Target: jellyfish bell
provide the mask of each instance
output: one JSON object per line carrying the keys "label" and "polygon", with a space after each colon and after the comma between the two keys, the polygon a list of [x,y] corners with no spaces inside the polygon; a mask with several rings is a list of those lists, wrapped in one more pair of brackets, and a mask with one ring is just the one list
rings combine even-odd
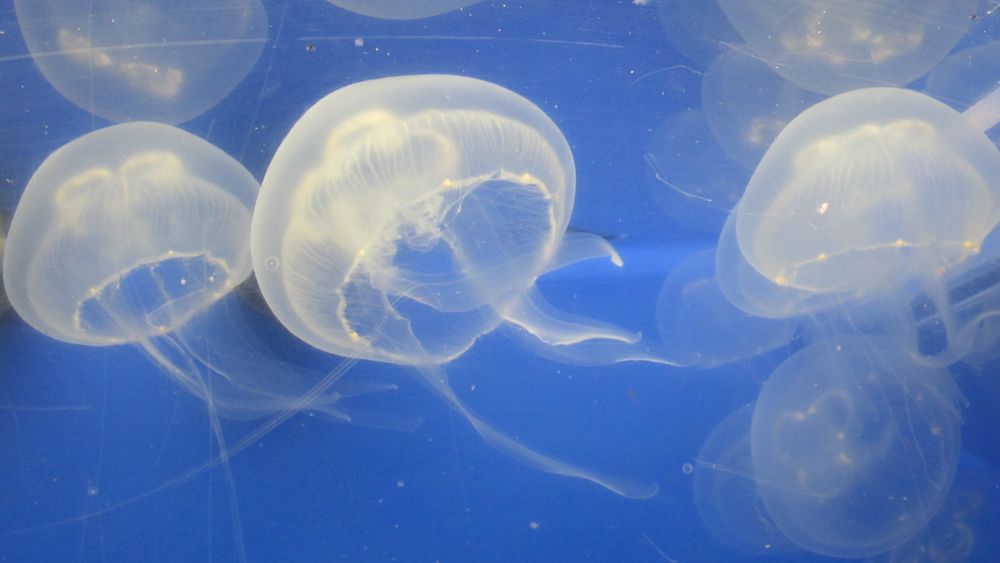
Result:
{"label": "jellyfish bell", "polygon": [[757,490],[774,524],[788,539],[810,552],[836,557],[866,557],[890,551],[914,537],[937,512],[946,497],[955,474],[960,449],[961,395],[948,370],[918,365],[890,339],[859,335],[818,341],[794,355],[775,370],[763,388],[753,414],[750,443]]}
{"label": "jellyfish bell", "polygon": [[806,108],[822,100],[823,96],[805,90],[776,73],[772,67],[736,48],[731,48],[718,56],[707,69],[701,87],[702,110],[717,141],[731,159],[750,170],[754,169],[779,132],[794,118]]}
{"label": "jellyfish bell", "polygon": [[12,304],[24,321],[47,335],[69,343],[101,346],[139,341],[172,331],[238,285],[250,274],[251,266],[245,237],[257,188],[255,179],[231,157],[197,137],[165,125],[140,122],[101,129],[70,142],[50,155],[30,179],[14,215],[4,258],[4,281]]}
{"label": "jellyfish bell", "polygon": [[665,344],[665,349],[671,358],[681,359],[683,364],[706,368],[712,368],[733,363],[764,354],[787,344],[794,336],[798,323],[797,319],[756,317],[734,306],[723,293],[716,278],[714,250],[707,250],[691,256],[671,271],[660,293],[657,305],[657,318],[660,335]]}
{"label": "jellyfish bell", "polygon": [[743,553],[757,555],[788,553],[798,548],[782,535],[766,511],[758,493],[751,455],[750,430],[755,404],[750,403],[732,412],[713,429],[698,452],[692,482],[694,499],[699,516],[711,533],[722,542]]}
{"label": "jellyfish bell", "polygon": [[583,363],[635,359],[644,355],[635,333],[554,310],[534,286],[536,278],[548,271],[582,260],[604,256],[620,264],[619,256],[605,239],[585,232],[565,235],[575,191],[575,171],[570,147],[555,124],[533,103],[502,87],[476,79],[443,75],[416,75],[365,81],[337,90],[315,104],[296,123],[278,149],[264,179],[252,222],[251,251],[262,294],[277,318],[294,334],[317,349],[341,356],[417,367],[426,383],[448,400],[494,447],[537,468],[589,479],[627,496],[645,497],[655,493],[655,487],[626,484],[588,473],[531,451],[476,418],[452,392],[443,366],[502,324],[516,325],[526,342]]}
{"label": "jellyfish bell", "polygon": [[[761,316],[785,317],[811,314],[859,300],[885,301],[885,311],[912,326],[912,316],[903,305],[888,303],[914,294],[914,286],[927,293],[943,313],[948,313],[943,279],[969,265],[1000,218],[1000,200],[996,192],[1000,175],[1000,152],[982,132],[992,124],[1000,95],[992,93],[962,114],[925,95],[903,89],[875,88],[845,93],[815,105],[798,116],[779,135],[752,176],[742,200],[727,221],[720,239],[717,264],[723,289],[738,307]],[[957,335],[960,329],[951,324],[948,333]]]}
{"label": "jellyfish bell", "polygon": [[748,51],[766,62],[787,79],[815,92],[832,95],[858,88],[880,85],[902,86],[924,75],[946,56],[964,35],[978,0],[929,0],[916,4],[903,0],[879,0],[868,2],[825,0],[804,3],[793,0],[721,0],[720,4],[727,17],[746,42]]}
{"label": "jellyfish bell", "polygon": [[82,109],[113,121],[150,120],[174,124],[186,121],[207,111],[235,89],[256,63],[267,39],[268,23],[267,14],[260,0],[187,0],[164,3],[151,0],[96,0],[92,2],[65,2],[61,0],[16,0],[14,4],[20,29],[36,66],[57,91]]}
{"label": "jellyfish bell", "polygon": [[460,9],[476,3],[481,0],[327,0],[332,4],[355,13],[380,19],[397,20],[409,20],[420,19],[442,14]]}

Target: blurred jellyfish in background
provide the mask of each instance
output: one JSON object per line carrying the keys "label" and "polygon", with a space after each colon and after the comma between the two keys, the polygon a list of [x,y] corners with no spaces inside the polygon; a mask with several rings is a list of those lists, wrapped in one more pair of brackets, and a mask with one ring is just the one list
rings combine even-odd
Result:
{"label": "blurred jellyfish in background", "polygon": [[866,2],[851,0],[822,0],[810,2],[795,0],[719,0],[723,11],[745,41],[748,53],[762,60],[787,79],[811,91],[832,95],[858,88],[873,86],[903,86],[924,75],[945,58],[963,36],[975,11],[977,0],[928,0],[916,3],[905,0],[877,0]]}
{"label": "blurred jellyfish in background", "polygon": [[750,431],[754,408],[752,402],[732,412],[715,427],[703,443],[695,461],[692,485],[695,504],[701,520],[715,537],[739,552],[753,555],[776,554],[791,552],[799,549],[779,531],[765,509],[758,492],[751,454]]}
{"label": "blurred jellyfish in background", "polygon": [[713,138],[703,111],[697,107],[671,117],[654,132],[643,156],[648,168],[649,184],[655,200],[668,218],[682,229],[703,233],[717,234],[721,229],[730,211],[736,205],[744,190],[749,174],[744,167],[731,160]]}
{"label": "blurred jellyfish in background", "polygon": [[965,403],[950,373],[944,369],[918,366],[890,340],[870,337],[850,337],[816,342],[785,361],[768,379],[756,403],[750,435],[753,471],[761,499],[776,527],[791,541],[811,552],[837,557],[864,557],[887,552],[914,537],[937,512],[948,492],[956,470],[960,449],[960,404]]}
{"label": "blurred jellyfish in background", "polygon": [[376,18],[394,20],[414,20],[442,14],[460,9],[476,3],[481,0],[327,0],[332,4],[355,13]]}
{"label": "blurred jellyfish in background", "polygon": [[37,67],[56,90],[76,105],[93,114],[117,122],[147,120],[173,124],[187,121],[211,108],[236,88],[257,62],[268,36],[268,18],[260,0],[183,0],[163,3],[152,0],[15,0],[14,4],[21,31]]}
{"label": "blurred jellyfish in background", "polygon": [[659,0],[655,3],[659,10],[659,19],[671,43],[687,58],[703,69],[707,66],[730,45],[742,44],[743,39],[733,27],[717,2],[700,0]]}
{"label": "blurred jellyfish in background", "polygon": [[793,338],[799,321],[795,319],[777,319],[756,317],[736,308],[722,293],[715,276],[715,252],[708,250],[691,256],[671,271],[661,291],[657,305],[657,318],[660,335],[664,342],[664,354],[687,366],[711,368],[744,360],[770,352],[786,345]]}
{"label": "blurred jellyfish in background", "polygon": [[252,222],[252,254],[262,294],[279,320],[294,334],[316,348],[338,355],[416,367],[423,380],[460,412],[493,447],[531,466],[548,472],[586,479],[627,497],[644,498],[654,495],[657,487],[602,476],[537,453],[491,427],[466,408],[449,385],[443,366],[469,349],[479,338],[506,322],[522,344],[578,363],[605,363],[631,359],[651,359],[635,333],[553,309],[534,286],[537,276],[577,261],[602,257],[621,265],[619,256],[604,238],[584,232],[566,233],[575,190],[575,170],[570,148],[556,125],[535,105],[515,93],[488,82],[458,76],[418,75],[367,81],[345,87],[320,100],[302,116],[280,146],[266,174]]}
{"label": "blurred jellyfish in background", "polygon": [[708,68],[702,82],[702,109],[714,136],[730,158],[750,170],[755,169],[763,156],[779,133],[788,123],[808,107],[822,100],[823,96],[805,90],[788,81],[763,62],[737,49],[724,51]]}
{"label": "blurred jellyfish in background", "polygon": [[948,337],[942,362],[950,364],[972,337],[975,325],[957,326],[949,309],[944,280],[969,266],[1000,217],[996,190],[1000,183],[1000,151],[982,134],[994,103],[988,97],[962,115],[928,96],[906,90],[881,88],[854,91],[836,96],[805,111],[782,131],[757,168],[738,207],[732,212],[718,244],[717,263],[720,285],[728,298],[738,307],[754,315],[779,318],[807,315],[863,300],[901,341],[916,348],[910,297],[923,290],[946,324]]}

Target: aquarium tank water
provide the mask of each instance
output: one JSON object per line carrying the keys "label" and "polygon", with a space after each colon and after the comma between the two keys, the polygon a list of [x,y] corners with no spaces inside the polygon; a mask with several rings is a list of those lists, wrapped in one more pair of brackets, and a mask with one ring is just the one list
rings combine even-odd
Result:
{"label": "aquarium tank water", "polygon": [[819,562],[994,562],[1000,545],[1000,2],[987,0],[8,0],[0,15],[0,562]]}

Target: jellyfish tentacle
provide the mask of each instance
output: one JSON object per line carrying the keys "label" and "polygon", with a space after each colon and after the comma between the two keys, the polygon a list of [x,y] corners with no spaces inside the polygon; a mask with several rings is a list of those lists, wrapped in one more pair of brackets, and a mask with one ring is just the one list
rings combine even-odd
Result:
{"label": "jellyfish tentacle", "polygon": [[513,439],[483,420],[468,408],[454,392],[447,379],[447,375],[443,367],[435,364],[426,364],[417,367],[421,375],[421,379],[469,422],[481,437],[492,447],[499,452],[530,467],[544,472],[588,481],[626,498],[641,500],[651,498],[658,494],[659,486],[654,483],[645,483],[610,476],[586,469],[540,452]]}

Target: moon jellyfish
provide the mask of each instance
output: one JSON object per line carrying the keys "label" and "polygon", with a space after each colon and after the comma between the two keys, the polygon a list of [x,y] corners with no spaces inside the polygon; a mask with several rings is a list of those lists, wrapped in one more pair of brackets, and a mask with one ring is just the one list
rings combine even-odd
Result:
{"label": "moon jellyfish", "polygon": [[15,0],[14,4],[22,34],[38,68],[55,89],[72,102],[86,111],[113,121],[151,120],[167,123],[180,123],[203,113],[228,95],[243,79],[256,63],[267,39],[268,19],[260,0],[182,0],[164,3],[153,0],[97,0],[88,2],[57,0]]}
{"label": "moon jellyfish", "polygon": [[710,64],[722,51],[725,44],[734,44],[742,41],[740,37],[716,2],[706,2],[702,0],[659,0],[654,4],[658,7],[659,20],[672,44],[686,57],[704,67]]}
{"label": "moon jellyfish", "polygon": [[347,10],[363,15],[382,19],[399,20],[408,20],[419,19],[446,13],[466,7],[476,3],[481,0],[327,0],[332,4]]}
{"label": "moon jellyfish", "polygon": [[889,551],[909,540],[926,525],[942,505],[955,475],[960,447],[960,393],[947,370],[917,365],[888,339],[854,337],[817,342],[788,359],[771,374],[756,403],[751,430],[751,451],[758,492],[774,524],[790,540],[808,551],[835,557],[865,557]]}
{"label": "moon jellyfish", "polygon": [[966,267],[1000,219],[1000,152],[981,131],[989,128],[1000,99],[999,89],[962,114],[927,96],[903,89],[875,88],[841,94],[807,109],[781,132],[757,168],[738,207],[732,212],[718,244],[717,266],[724,293],[741,309],[763,317],[789,317],[822,311],[836,305],[864,299],[885,301],[881,312],[897,320],[897,329],[913,325],[913,314],[905,309],[916,286],[924,290],[947,323],[949,344],[960,348],[963,327],[955,326],[947,306],[943,279]]}
{"label": "moon jellyfish", "polygon": [[231,157],[201,139],[172,127],[147,122],[108,127],[79,138],[52,153],[33,175],[14,214],[4,258],[4,281],[12,304],[22,319],[48,336],[70,343],[101,346],[145,340],[174,330],[243,281],[252,272],[246,237],[257,187],[255,179]]}
{"label": "moon jellyfish", "polygon": [[754,317],[737,308],[725,297],[715,278],[715,254],[710,250],[696,254],[684,261],[670,273],[661,291],[657,306],[657,318],[661,337],[664,341],[666,354],[684,364],[709,368],[727,364],[763,354],[783,346],[791,340],[797,325],[795,319],[773,319]]}
{"label": "moon jellyfish", "polygon": [[713,429],[698,453],[692,484],[695,503],[701,520],[716,538],[740,552],[750,554],[772,554],[793,551],[797,548],[784,537],[771,520],[758,494],[751,456],[750,431],[754,407],[753,402],[731,413]]}
{"label": "moon jellyfish", "polygon": [[730,158],[751,170],[755,168],[779,132],[796,116],[806,108],[820,101],[822,96],[806,91],[778,75],[770,66],[736,49],[731,49],[721,54],[708,68],[703,79],[701,91],[702,109],[713,134]]}
{"label": "moon jellyfish", "polygon": [[719,0],[730,21],[746,41],[749,52],[763,60],[785,78],[809,90],[831,95],[866,86],[901,86],[913,81],[929,71],[949,53],[963,35],[969,24],[969,15],[974,13],[977,0],[927,0],[917,3],[904,0],[876,0],[865,2],[850,0],[822,0],[807,2],[796,0]]}
{"label": "moon jellyfish", "polygon": [[336,355],[413,366],[424,375],[423,379],[469,420],[492,446],[534,467],[592,481],[623,495],[642,498],[655,494],[656,488],[598,476],[527,449],[480,420],[461,403],[448,384],[443,365],[464,353],[481,336],[507,322],[529,343],[585,364],[645,358],[635,333],[554,310],[533,285],[539,275],[578,260],[607,256],[620,265],[618,254],[603,238],[587,233],[564,235],[573,203],[576,176],[570,147],[555,124],[533,103],[497,85],[459,76],[420,75],[366,81],[337,90],[315,104],[300,118],[278,149],[264,180],[253,219],[251,249],[261,291],[276,317],[296,336],[317,348]]}
{"label": "moon jellyfish", "polygon": [[745,169],[729,158],[713,137],[702,110],[696,108],[674,115],[655,131],[646,152],[643,156],[649,169],[650,185],[654,198],[664,213],[681,228],[706,233],[718,233],[730,212],[742,194],[749,176]]}

